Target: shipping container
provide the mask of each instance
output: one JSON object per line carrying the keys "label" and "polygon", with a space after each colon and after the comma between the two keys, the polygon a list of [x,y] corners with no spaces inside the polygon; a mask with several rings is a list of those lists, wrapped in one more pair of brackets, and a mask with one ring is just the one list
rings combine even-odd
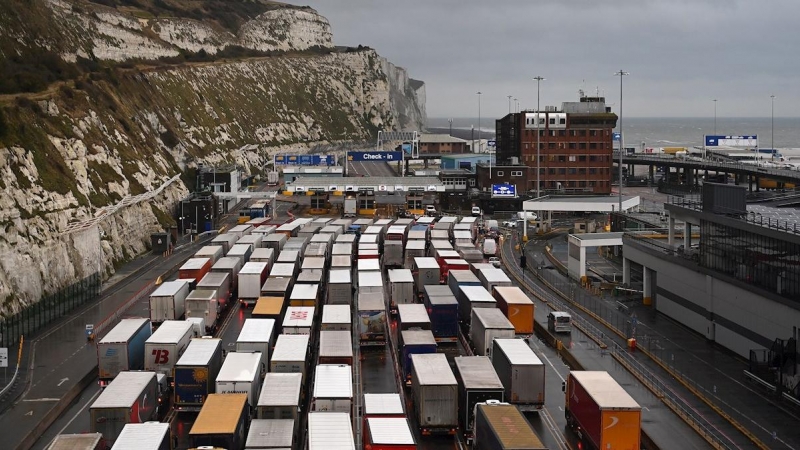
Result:
{"label": "shipping container", "polygon": [[427,257],[425,258],[415,258],[412,273],[414,274],[417,293],[421,296],[424,292],[424,286],[440,284],[440,264],[433,258]]}
{"label": "shipping container", "polygon": [[542,408],[545,400],[545,366],[525,340],[519,339],[495,339],[493,345],[492,365],[505,388],[505,401],[515,405],[522,411],[529,411]]}
{"label": "shipping container", "polygon": [[90,407],[90,432],[102,434],[109,445],[114,443],[125,425],[129,423],[142,423],[155,420],[158,407],[158,386],[155,372],[120,372],[117,376],[100,394]]}
{"label": "shipping container", "polygon": [[262,247],[254,250],[250,257],[250,262],[262,262],[267,263],[268,267],[268,271],[270,270],[272,265],[275,261],[275,251],[271,248]]}
{"label": "shipping container", "polygon": [[320,330],[324,331],[352,331],[352,317],[350,305],[334,304],[327,304],[322,307],[322,317]]}
{"label": "shipping container", "polygon": [[358,294],[357,300],[358,320],[359,333],[361,346],[385,345],[386,341],[386,325],[387,321],[385,303],[382,295],[377,295],[373,293],[367,293],[363,294]]}
{"label": "shipping container", "polygon": [[220,258],[224,256],[224,247],[217,245],[208,245],[200,248],[193,256],[195,258],[207,258],[211,260],[212,265],[217,262]]}
{"label": "shipping container", "polygon": [[264,296],[259,298],[251,313],[251,318],[266,319],[271,319],[276,321],[276,323],[281,323],[286,306],[286,300],[282,297],[273,297],[275,296],[268,297]]}
{"label": "shipping container", "polygon": [[226,307],[230,302],[231,290],[231,276],[225,272],[215,272],[212,265],[212,271],[205,275],[197,284],[197,289],[210,289],[215,291],[219,308],[222,309]]}
{"label": "shipping container", "polygon": [[462,286],[480,286],[482,285],[479,279],[469,270],[452,270],[448,272],[447,280],[447,284],[454,293],[458,291]]}
{"label": "shipping container", "polygon": [[276,277],[270,276],[261,287],[261,295],[264,297],[279,297],[286,300],[293,287],[293,279],[290,277]]}
{"label": "shipping container", "polygon": [[271,248],[274,250],[276,257],[279,256],[288,240],[287,234],[279,233],[273,233],[266,236],[262,239],[262,245],[266,248]]}
{"label": "shipping container", "polygon": [[[266,372],[261,365],[263,359],[260,353],[229,352],[226,357],[216,379],[215,388],[215,393],[220,394],[246,394],[246,400],[248,405],[255,407],[259,394],[261,383],[261,374]],[[203,410],[209,405],[209,400],[213,396],[209,395],[206,400]]]}
{"label": "shipping container", "polygon": [[197,289],[189,293],[185,300],[186,314],[187,319],[194,318],[199,318],[203,319],[206,332],[213,332],[217,326],[218,313],[220,308],[218,301],[216,290],[204,289]]}
{"label": "shipping container", "polygon": [[473,444],[473,450],[547,450],[546,446],[540,440],[523,414],[513,404],[491,402],[476,405],[475,414],[475,426]]}
{"label": "shipping container", "polygon": [[311,411],[322,412],[342,412],[350,414],[352,409],[353,391],[352,369],[351,365],[318,364],[315,369],[315,375],[312,398]]}
{"label": "shipping container", "polygon": [[298,274],[299,270],[298,265],[291,263],[279,263],[274,264],[269,274],[269,278],[295,278]]}
{"label": "shipping container", "polygon": [[377,259],[359,259],[357,262],[357,273],[366,272],[380,272],[381,270],[380,261]]}
{"label": "shipping container", "polygon": [[218,235],[211,240],[210,245],[218,245],[223,247],[223,252],[226,254],[233,246],[237,242],[239,238],[237,235],[228,233]]}
{"label": "shipping container", "polygon": [[459,303],[459,316],[461,321],[469,325],[471,320],[472,310],[476,308],[496,308],[496,301],[490,293],[482,286],[459,286],[458,290],[454,292]]}
{"label": "shipping container", "polygon": [[114,443],[112,450],[171,450],[171,434],[169,424],[156,422],[151,422],[126,424],[119,436]]}
{"label": "shipping container", "polygon": [[414,290],[414,280],[411,270],[407,269],[388,269],[388,275],[391,288],[390,289],[390,308],[395,312],[397,304],[406,304],[413,303],[415,299]]}
{"label": "shipping container", "polygon": [[145,370],[162,373],[171,379],[173,375],[173,369],[176,362],[180,359],[193,336],[192,324],[185,321],[174,321],[170,320],[165,322],[145,341]]}
{"label": "shipping container", "polygon": [[496,338],[514,338],[516,333],[514,327],[503,314],[500,310],[489,308],[473,308],[472,313],[470,332],[470,338],[476,355],[492,357],[493,341]]}
{"label": "shipping container", "polygon": [[445,355],[440,353],[412,355],[412,391],[415,416],[421,432],[424,435],[443,432],[450,434],[456,434],[458,425],[458,385],[454,375]]}
{"label": "shipping container", "polygon": [[363,408],[363,413],[364,417],[405,417],[405,413],[403,405],[403,401],[400,394],[394,393],[384,393],[380,394],[366,393],[362,395],[364,396]]}
{"label": "shipping container", "polygon": [[478,277],[483,285],[489,292],[493,293],[495,287],[506,287],[513,286],[510,278],[506,275],[504,271],[498,268],[493,268],[489,269],[483,269],[479,271]]}
{"label": "shipping container", "polygon": [[485,356],[460,356],[454,358],[456,369],[455,373],[459,386],[459,419],[462,430],[467,436],[471,436],[474,426],[474,408],[476,404],[494,400],[504,402],[505,392],[503,384],[497,375],[490,359]]}
{"label": "shipping container", "polygon": [[263,244],[263,236],[259,234],[252,234],[241,237],[237,242],[237,245],[251,245],[251,253],[250,258],[252,258],[252,252],[258,249],[263,247],[262,242]]}
{"label": "shipping container", "polygon": [[288,250],[297,251],[301,255],[305,254],[306,247],[309,241],[309,239],[305,237],[293,237],[289,238],[284,246],[284,251],[290,251]]}
{"label": "shipping container", "polygon": [[565,412],[567,423],[576,433],[583,447],[589,446],[595,449],[604,449],[609,448],[625,450],[639,450],[641,443],[641,407],[610,374],[604,371],[571,371],[566,381]]}
{"label": "shipping container", "polygon": [[163,282],[150,296],[150,319],[153,324],[157,325],[167,320],[183,320],[185,313],[185,301],[190,289],[189,284],[187,280],[177,280]]}
{"label": "shipping container", "polygon": [[269,362],[271,354],[271,348],[276,336],[276,322],[274,319],[252,318],[247,318],[244,322],[236,341],[235,348],[236,352],[254,352],[261,353],[262,358],[261,362],[264,372],[269,366]]}
{"label": "shipping container", "polygon": [[99,376],[99,384],[104,387],[122,371],[140,370],[144,368],[145,341],[153,334],[150,322],[147,318],[124,318],[100,340],[97,345]]}
{"label": "shipping container", "polygon": [[240,270],[238,276],[238,298],[240,303],[247,307],[255,303],[261,295],[261,288],[266,281],[268,275],[267,268],[267,263],[261,262],[247,262]]}
{"label": "shipping container", "polygon": [[436,353],[437,349],[437,343],[433,334],[430,330],[402,330],[399,335],[400,359],[399,363],[403,372],[403,379],[409,384],[412,374],[412,366],[411,355],[416,354],[421,354]]}
{"label": "shipping container", "polygon": [[306,334],[310,335],[312,331],[314,319],[315,309],[314,307],[290,307],[287,308],[282,326],[282,334]]}
{"label": "shipping container", "polygon": [[352,255],[333,255],[331,259],[331,270],[338,269],[345,269],[351,271],[353,267],[353,260]]}
{"label": "shipping container", "polygon": [[348,331],[320,331],[319,336],[319,348],[317,364],[345,365],[351,366],[353,363],[353,353],[352,334]]}
{"label": "shipping container", "polygon": [[295,433],[300,419],[300,411],[302,408],[301,397],[302,399],[302,374],[298,373],[268,373],[265,377],[257,405],[255,417],[259,419],[286,419],[294,421]]}
{"label": "shipping container", "polygon": [[403,304],[397,305],[398,311],[398,326],[400,330],[418,329],[431,330],[431,322],[424,304],[414,304]]}
{"label": "shipping container", "polygon": [[405,251],[404,263],[403,267],[407,269],[413,269],[414,260],[419,257],[425,257],[426,253],[426,241],[422,240],[413,239],[409,239],[406,244]]}
{"label": "shipping container", "polygon": [[61,434],[56,437],[47,449],[48,450],[106,450],[107,448],[106,443],[101,433],[83,433],[81,434]]}
{"label": "shipping container", "polygon": [[[357,290],[359,294],[376,294],[384,292],[384,282],[381,271],[358,271],[358,283]],[[383,299],[382,294],[380,299]]]}
{"label": "shipping container", "polygon": [[532,335],[534,330],[534,313],[535,307],[533,302],[528,295],[517,286],[497,286],[494,290],[494,297],[497,301],[497,306],[514,326],[517,334],[528,335]]}
{"label": "shipping container", "polygon": [[192,339],[186,350],[176,364],[174,370],[174,408],[179,409],[200,409],[208,395],[214,393],[214,384],[222,365],[222,339],[212,339]]}
{"label": "shipping container", "polygon": [[226,257],[221,258],[212,266],[211,271],[213,273],[221,273],[228,274],[230,281],[230,289],[232,293],[237,292],[238,286],[238,274],[243,265],[240,258],[234,257]]}
{"label": "shipping container", "polygon": [[364,448],[378,450],[416,450],[417,447],[408,421],[405,417],[399,418],[384,417],[378,418],[366,418]]}
{"label": "shipping container", "polygon": [[240,224],[231,228],[228,233],[235,235],[240,239],[243,237],[251,234],[253,229],[251,225],[244,224]]}
{"label": "shipping container", "polygon": [[402,268],[404,264],[404,242],[400,240],[387,241],[383,244],[383,262],[386,267],[398,268]]}
{"label": "shipping container", "polygon": [[190,445],[195,448],[203,446],[208,446],[212,448],[237,449],[243,448],[245,441],[246,431],[250,421],[250,409],[247,402],[247,394],[213,394],[209,395],[202,409],[189,432]]}
{"label": "shipping container", "polygon": [[318,412],[309,412],[308,417],[308,450],[356,450],[350,414],[344,413]]}
{"label": "shipping container", "polygon": [[353,292],[351,272],[349,269],[337,269],[335,270],[330,270],[329,275],[327,289],[327,303],[333,305],[350,305],[352,302]]}
{"label": "shipping container", "polygon": [[281,334],[277,338],[270,364],[270,373],[298,373],[302,375],[304,386],[306,377],[309,357],[310,344],[310,335],[306,334]]}
{"label": "shipping container", "polygon": [[249,262],[250,255],[251,255],[253,250],[251,245],[247,244],[239,244],[238,242],[226,253],[226,257],[236,257],[240,259],[243,265]]}
{"label": "shipping container", "polygon": [[294,428],[295,424],[294,420],[286,419],[253,419],[250,424],[245,445],[245,450],[259,450],[272,449],[291,448],[294,438]]}
{"label": "shipping container", "polygon": [[431,330],[438,342],[456,342],[458,338],[459,317],[458,310],[458,302],[449,287],[445,285],[433,286],[425,286],[424,305],[428,313],[431,325]]}

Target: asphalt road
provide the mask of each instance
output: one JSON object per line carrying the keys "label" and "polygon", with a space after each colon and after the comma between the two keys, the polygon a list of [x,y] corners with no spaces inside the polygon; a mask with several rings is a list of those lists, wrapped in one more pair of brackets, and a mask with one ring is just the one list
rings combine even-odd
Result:
{"label": "asphalt road", "polygon": [[392,177],[397,176],[397,173],[389,163],[385,162],[368,162],[348,161],[347,176],[381,177]]}

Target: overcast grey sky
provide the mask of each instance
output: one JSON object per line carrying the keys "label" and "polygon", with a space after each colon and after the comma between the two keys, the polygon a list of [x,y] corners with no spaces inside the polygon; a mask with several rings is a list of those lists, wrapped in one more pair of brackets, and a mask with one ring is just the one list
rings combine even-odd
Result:
{"label": "overcast grey sky", "polygon": [[508,112],[508,94],[519,99],[522,108],[536,108],[536,82],[531,79],[539,74],[547,79],[541,83],[541,105],[560,105],[562,101],[576,101],[579,87],[592,95],[598,90],[617,113],[619,108],[620,80],[612,74],[621,69],[631,73],[623,79],[623,115],[644,117],[683,116],[713,117],[716,98],[718,117],[771,116],[771,94],[775,94],[775,117],[800,117],[800,1],[794,0],[464,0],[288,0],[297,4],[309,4],[330,20],[336,45],[367,45],[426,84],[428,117],[477,117],[478,91],[482,91],[481,116],[498,117]]}

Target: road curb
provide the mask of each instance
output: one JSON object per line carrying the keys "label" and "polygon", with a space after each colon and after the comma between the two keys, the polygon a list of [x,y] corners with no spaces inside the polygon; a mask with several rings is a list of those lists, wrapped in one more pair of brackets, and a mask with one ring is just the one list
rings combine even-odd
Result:
{"label": "road curb", "polygon": [[67,410],[74,401],[91,383],[96,377],[99,366],[95,365],[47,412],[39,423],[23,439],[17,447],[19,449],[23,449],[27,450],[33,447],[41,436],[46,432],[55,421],[59,417]]}

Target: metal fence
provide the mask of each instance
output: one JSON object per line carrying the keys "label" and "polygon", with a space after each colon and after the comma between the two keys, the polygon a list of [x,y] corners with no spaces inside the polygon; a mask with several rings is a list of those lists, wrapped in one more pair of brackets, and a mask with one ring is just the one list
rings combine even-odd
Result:
{"label": "metal fence", "polygon": [[102,278],[99,273],[95,273],[66,287],[55,293],[44,296],[37,302],[26,307],[17,313],[7,316],[0,317],[0,346],[9,347],[17,343],[22,335],[30,336],[47,325],[71,312],[78,307],[99,297]]}

